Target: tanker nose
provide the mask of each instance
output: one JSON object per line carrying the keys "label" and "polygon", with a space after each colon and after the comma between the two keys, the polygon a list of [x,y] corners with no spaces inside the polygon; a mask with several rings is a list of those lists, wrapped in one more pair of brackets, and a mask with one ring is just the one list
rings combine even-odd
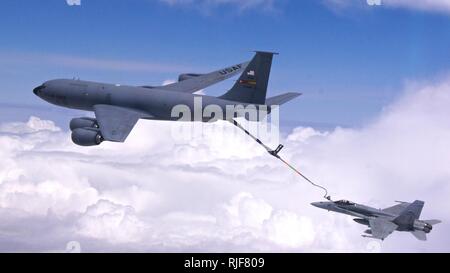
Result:
{"label": "tanker nose", "polygon": [[42,91],[45,87],[45,85],[43,84],[33,89],[33,93],[37,96],[41,96],[39,95],[43,92]]}

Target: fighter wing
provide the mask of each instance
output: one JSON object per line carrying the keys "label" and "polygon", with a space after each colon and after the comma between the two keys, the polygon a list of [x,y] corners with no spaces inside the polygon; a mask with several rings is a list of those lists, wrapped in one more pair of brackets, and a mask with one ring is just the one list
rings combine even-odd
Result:
{"label": "fighter wing", "polygon": [[127,137],[137,122],[144,115],[137,111],[123,107],[107,105],[95,105],[94,109],[99,128],[104,139],[109,141],[120,142],[124,142]]}
{"label": "fighter wing", "polygon": [[398,226],[395,224],[389,221],[382,218],[374,218],[369,220],[369,224],[371,229],[372,235],[375,238],[383,240],[387,237],[394,231],[395,231]]}
{"label": "fighter wing", "polygon": [[227,79],[237,74],[242,72],[247,66],[248,62],[238,64],[219,70],[206,74],[204,74],[181,81],[167,85],[163,86],[155,87],[161,89],[180,92],[193,93],[200,90],[217,83]]}
{"label": "fighter wing", "polygon": [[[411,203],[404,202],[400,202],[400,204],[394,205],[394,206],[383,209],[383,211],[394,215],[400,215],[410,204]],[[399,202],[398,200],[397,202]]]}

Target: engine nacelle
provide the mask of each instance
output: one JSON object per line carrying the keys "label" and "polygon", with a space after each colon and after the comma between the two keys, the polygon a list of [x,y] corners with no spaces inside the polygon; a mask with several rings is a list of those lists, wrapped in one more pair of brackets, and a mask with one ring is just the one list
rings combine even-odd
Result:
{"label": "engine nacelle", "polygon": [[93,128],[78,128],[74,130],[73,129],[71,137],[73,142],[78,145],[83,146],[93,146],[98,145],[104,141],[103,137],[101,134],[99,129]]}
{"label": "engine nacelle", "polygon": [[70,121],[70,127],[71,131],[72,131],[79,128],[99,128],[98,124],[96,119],[87,117],[83,117],[81,118],[75,118]]}
{"label": "engine nacelle", "polygon": [[414,230],[420,230],[426,232],[424,233],[428,233],[432,230],[433,226],[423,221],[417,220],[414,223]]}
{"label": "engine nacelle", "polygon": [[180,74],[178,78],[178,80],[179,82],[189,79],[197,77],[202,75],[204,74],[185,73],[187,74]]}

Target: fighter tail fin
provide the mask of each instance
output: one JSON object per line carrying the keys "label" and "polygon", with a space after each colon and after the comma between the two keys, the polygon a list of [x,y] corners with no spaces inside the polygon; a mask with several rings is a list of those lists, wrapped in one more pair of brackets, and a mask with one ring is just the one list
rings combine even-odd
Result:
{"label": "fighter tail fin", "polygon": [[261,104],[265,104],[268,83],[273,57],[276,53],[264,52],[256,52],[256,54],[250,62],[235,84],[228,92],[218,98],[244,103]]}
{"label": "fighter tail fin", "polygon": [[414,221],[414,220],[419,219],[424,203],[425,202],[417,200],[407,206],[400,214],[397,218],[394,219],[394,223],[401,225],[412,225]]}

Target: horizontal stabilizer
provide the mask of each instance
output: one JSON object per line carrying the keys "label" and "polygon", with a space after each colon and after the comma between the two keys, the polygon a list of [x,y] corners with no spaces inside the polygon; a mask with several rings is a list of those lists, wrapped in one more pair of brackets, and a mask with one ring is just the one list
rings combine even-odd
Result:
{"label": "horizontal stabilizer", "polygon": [[289,93],[285,93],[277,96],[271,97],[266,99],[266,105],[281,105],[303,94],[300,93],[290,92]]}
{"label": "horizontal stabilizer", "polygon": [[373,236],[369,235],[363,235],[365,234],[361,235],[363,238],[369,238],[376,239],[380,239]]}
{"label": "horizontal stabilizer", "polygon": [[433,226],[434,225],[441,223],[443,221],[434,219],[432,220],[423,220],[423,222],[427,223]]}
{"label": "horizontal stabilizer", "polygon": [[425,232],[420,230],[416,230],[416,231],[411,232],[418,240],[425,241],[427,240],[426,234]]}

